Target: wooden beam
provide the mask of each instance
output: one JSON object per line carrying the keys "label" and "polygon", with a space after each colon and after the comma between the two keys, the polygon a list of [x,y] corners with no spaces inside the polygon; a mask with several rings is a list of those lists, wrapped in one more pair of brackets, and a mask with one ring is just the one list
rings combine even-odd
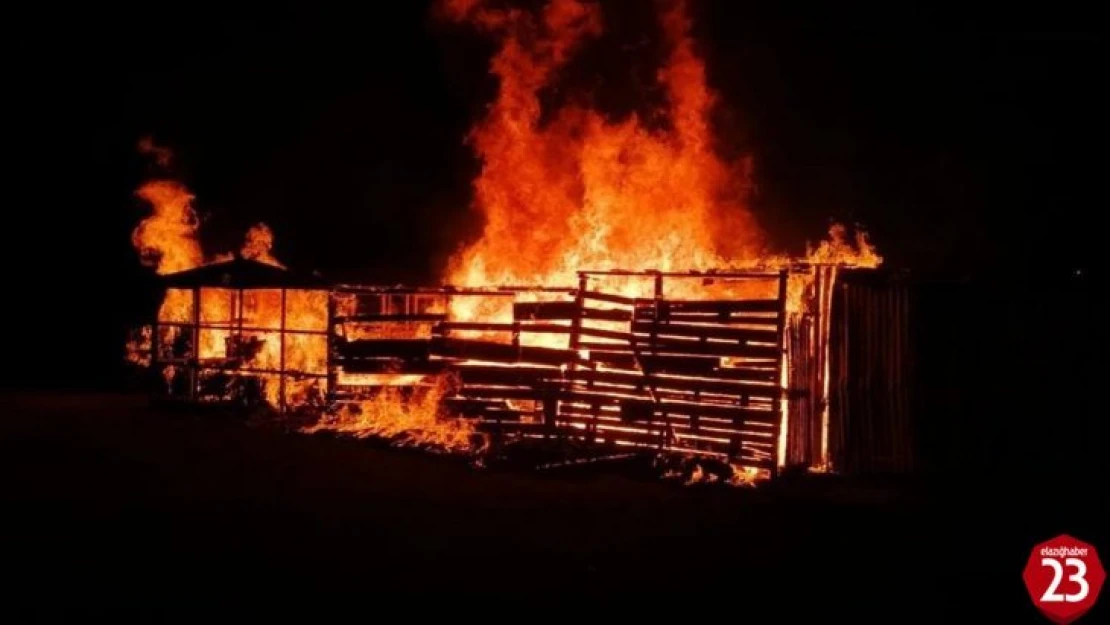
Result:
{"label": "wooden beam", "polygon": [[576,308],[574,302],[563,302],[518,302],[513,304],[513,315],[515,320],[541,320],[570,319],[576,315]]}
{"label": "wooden beam", "polygon": [[488,341],[448,338],[434,338],[431,342],[431,350],[433,354],[446,357],[509,363],[524,362],[552,365],[568,363],[576,359],[578,355],[573,350],[526,346],[516,346]]}
{"label": "wooden beam", "polygon": [[431,341],[427,339],[358,339],[360,340],[341,341],[337,342],[337,349],[341,358],[346,359],[391,357],[411,360],[420,359],[425,359],[430,355]]}
{"label": "wooden beam", "polygon": [[751,342],[775,344],[778,340],[777,334],[774,329],[758,329],[736,328],[723,325],[697,325],[677,323],[660,323],[656,324],[650,321],[635,321],[632,325],[632,332],[640,334],[649,334],[654,332],[661,336],[689,337],[728,340],[734,340],[740,342]]}

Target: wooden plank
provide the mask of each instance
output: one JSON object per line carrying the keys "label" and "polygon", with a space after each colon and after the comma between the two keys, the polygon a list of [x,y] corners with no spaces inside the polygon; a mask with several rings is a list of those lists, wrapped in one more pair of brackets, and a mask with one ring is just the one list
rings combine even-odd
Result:
{"label": "wooden plank", "polygon": [[[569,334],[574,329],[568,325],[519,323],[451,322],[445,322],[438,326],[441,331],[467,331],[520,333],[551,334]],[[579,330],[580,334],[626,342],[632,338],[630,333],[583,326]]]}
{"label": "wooden plank", "polygon": [[639,304],[643,304],[645,300],[607,293],[592,291],[584,291],[579,294],[583,299],[587,300],[600,301],[628,306],[633,306]]}
{"label": "wooden plank", "polygon": [[334,324],[353,323],[405,322],[437,322],[444,321],[448,318],[446,314],[394,314],[390,315],[376,314],[355,314],[346,316],[338,316],[334,318]]}
{"label": "wooden plank", "polygon": [[[736,343],[704,342],[696,340],[688,340],[661,338],[650,344],[645,336],[644,342],[637,344],[641,353],[681,355],[692,356],[705,356],[709,355],[739,357],[755,359],[774,360],[780,349],[774,346],[761,346],[741,345]],[[579,343],[579,349],[609,351],[632,353],[632,348],[622,349],[618,343],[609,343],[585,341]]]}
{"label": "wooden plank", "polygon": [[477,416],[482,415],[492,408],[504,407],[504,402],[500,400],[493,400],[477,399],[461,397],[448,397],[443,400],[446,407],[454,413],[466,416]]}
{"label": "wooden plank", "polygon": [[408,374],[433,374],[442,372],[449,366],[447,362],[438,360],[390,358],[373,358],[341,359],[335,363],[346,373],[385,373]]}
{"label": "wooden plank", "polygon": [[707,341],[659,336],[652,339],[648,337],[638,337],[637,346],[641,352],[684,354],[691,355],[710,355],[772,360],[779,356],[781,349],[778,345],[755,345],[726,342]]}
{"label": "wooden plank", "polygon": [[[732,313],[723,316],[719,314],[705,313],[679,313],[660,311],[658,318],[660,323],[714,323],[757,326],[774,329],[777,324],[777,316],[752,313]],[[639,320],[649,321],[656,319],[656,312],[650,308],[637,308],[634,313],[634,319]]]}
{"label": "wooden plank", "polygon": [[[699,415],[695,417],[680,413],[667,413],[666,419],[674,423],[685,423],[689,425],[694,417],[702,427],[724,430],[746,431],[759,438],[770,441],[775,440],[775,429],[774,424],[764,421],[747,420],[737,424],[734,419]],[[607,418],[617,422],[620,418],[621,402],[596,405],[596,414],[601,418]],[[587,415],[595,414],[595,405],[566,400],[561,403],[560,412],[576,412]],[[653,420],[664,421],[663,414],[657,410],[653,416]],[[637,401],[625,399],[622,401]]]}
{"label": "wooden plank", "polygon": [[545,320],[570,319],[577,315],[577,308],[574,302],[563,302],[518,302],[513,304],[513,315],[515,320]]}
{"label": "wooden plank", "polygon": [[460,378],[464,384],[518,386],[537,383],[543,380],[560,380],[562,376],[561,370],[553,367],[508,367],[460,365],[457,369]]}
{"label": "wooden plank", "polygon": [[733,380],[725,380],[664,375],[655,374],[646,376],[636,371],[593,370],[582,368],[567,373],[567,379],[585,383],[604,383],[629,386],[641,389],[651,386],[657,389],[670,389],[708,392],[738,396],[773,398],[779,394],[779,389],[773,385],[756,385]]}
{"label": "wooden plank", "polygon": [[649,321],[637,321],[632,324],[632,332],[642,334],[652,334],[681,337],[690,337],[727,340],[733,340],[746,343],[753,342],[779,344],[778,334],[771,329],[762,330],[758,329],[736,328],[721,325],[698,325],[674,323],[662,323],[656,324]]}
{"label": "wooden plank", "polygon": [[360,340],[337,341],[337,350],[340,358],[344,359],[361,358],[380,358],[387,357],[409,359],[425,359],[430,355],[431,343],[428,339],[358,339]]}
{"label": "wooden plank", "polygon": [[498,399],[532,399],[537,400],[552,396],[557,393],[559,389],[545,388],[539,385],[535,386],[510,387],[467,385],[458,389],[457,396],[467,398]]}
{"label": "wooden plank", "polygon": [[659,300],[658,307],[672,313],[711,313],[719,315],[741,312],[751,313],[756,312],[763,312],[767,313],[779,311],[780,304],[778,299],[752,299],[748,300]]}
{"label": "wooden plank", "polygon": [[[603,412],[596,417],[598,423],[606,423],[610,425],[621,425],[635,429],[656,430],[666,425],[679,434],[694,434],[701,432],[708,436],[736,438],[740,443],[759,450],[773,450],[778,443],[770,431],[756,429],[752,427],[718,423],[705,420],[694,421],[683,415],[670,415],[666,421],[654,414],[649,421],[644,419],[624,420],[623,413]],[[570,407],[559,412],[559,417],[565,421],[592,421],[596,418],[591,411]]]}
{"label": "wooden plank", "polygon": [[431,340],[431,350],[433,354],[446,357],[509,363],[524,362],[553,365],[568,363],[577,359],[577,353],[571,350],[526,346],[517,346],[487,341],[452,338],[448,337],[438,337]]}
{"label": "wooden plank", "polygon": [[[772,411],[729,405],[675,401],[659,401],[657,411],[661,413],[679,414],[714,417],[741,422],[779,423],[780,415]],[[630,393],[617,393],[595,392],[579,389],[569,389],[559,394],[561,400],[591,405],[617,405],[621,401],[627,399],[639,399],[643,397]]]}
{"label": "wooden plank", "polygon": [[[697,373],[709,372],[718,367],[721,361],[720,357],[704,356],[680,356],[641,354],[639,362],[646,370],[654,372]],[[633,353],[626,347],[616,351],[598,350],[591,350],[589,356],[591,362],[601,363],[623,369],[635,369],[637,365]]]}
{"label": "wooden plank", "polygon": [[720,367],[711,372],[711,376],[716,378],[760,382],[776,382],[776,374],[773,368],[773,363],[768,362],[766,367],[761,368],[755,367]]}
{"label": "wooden plank", "polygon": [[614,309],[602,309],[583,307],[581,316],[585,319],[625,322],[631,321],[632,316],[632,311],[628,310]]}

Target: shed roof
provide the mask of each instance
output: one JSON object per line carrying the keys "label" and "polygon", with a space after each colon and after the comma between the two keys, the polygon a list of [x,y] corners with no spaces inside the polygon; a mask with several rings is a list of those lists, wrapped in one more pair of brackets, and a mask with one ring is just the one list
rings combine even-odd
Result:
{"label": "shed roof", "polygon": [[203,287],[249,289],[284,288],[297,289],[328,289],[331,285],[318,274],[297,272],[258,261],[238,257],[232,260],[208,264],[196,268],[162,276],[162,284],[168,288],[198,288]]}

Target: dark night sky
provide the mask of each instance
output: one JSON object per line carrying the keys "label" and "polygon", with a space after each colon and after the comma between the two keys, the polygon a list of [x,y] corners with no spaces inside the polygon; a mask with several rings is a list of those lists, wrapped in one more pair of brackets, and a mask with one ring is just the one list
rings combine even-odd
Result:
{"label": "dark night sky", "polygon": [[[40,279],[62,277],[80,293],[101,295],[87,319],[120,324],[138,311],[144,274],[127,239],[143,210],[130,194],[147,172],[134,150],[136,139],[148,133],[177,151],[177,172],[197,194],[210,250],[233,246],[249,224],[263,219],[276,230],[279,257],[300,268],[408,280],[432,278],[448,252],[478,226],[467,210],[469,182],[477,166],[461,139],[494,87],[485,70],[490,46],[464,28],[434,23],[424,2],[396,2],[355,9],[338,3],[147,3],[141,8],[50,8],[10,20],[9,83],[8,146],[18,161],[7,203],[7,252],[33,268],[17,272],[44,301],[63,302]],[[754,153],[761,194],[756,208],[765,227],[780,244],[795,246],[821,235],[830,219],[866,223],[883,255],[920,273],[976,273],[1002,269],[1043,257],[1062,270],[1090,266],[1101,250],[1100,213],[1106,102],[1101,79],[1105,45],[1093,11],[1062,2],[998,11],[924,3],[828,3],[822,8],[777,3],[694,0],[697,35],[708,61],[711,85],[722,93],[721,135],[726,148]],[[642,2],[606,2],[614,33],[595,46],[596,74],[587,78],[599,99],[630,84],[631,68],[643,62]]]}

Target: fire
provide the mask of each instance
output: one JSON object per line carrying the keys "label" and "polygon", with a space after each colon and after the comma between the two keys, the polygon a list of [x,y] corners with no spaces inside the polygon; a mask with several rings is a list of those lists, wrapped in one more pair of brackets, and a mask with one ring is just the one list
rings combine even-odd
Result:
{"label": "fire", "polygon": [[866,231],[858,229],[855,234],[854,244],[848,240],[847,230],[842,224],[834,224],[830,229],[828,238],[815,247],[810,246],[805,257],[808,261],[817,264],[828,264],[835,265],[840,264],[866,268],[875,268],[882,264],[883,259],[876,251],[870,241]]}
{"label": "fire", "polygon": [[140,254],[143,263],[155,267],[159,275],[190,269],[203,264],[204,256],[197,236],[199,222],[192,205],[194,197],[184,185],[172,180],[153,180],[143,184],[135,193],[152,207],[152,214],[141,221],[132,234],[132,242]]}
{"label": "fire", "polygon": [[440,380],[428,387],[417,387],[415,392],[399,388],[387,387],[382,389],[372,398],[347,407],[334,416],[306,429],[308,433],[323,431],[334,431],[361,437],[373,436],[388,439],[399,445],[454,452],[477,452],[485,446],[485,440],[477,431],[473,423],[465,419],[444,416],[441,401],[447,390],[445,380]]}
{"label": "fire", "polygon": [[[280,289],[244,290],[201,288],[196,299],[189,289],[168,289],[156,317],[164,334],[154,337],[150,327],[139,329],[129,346],[128,359],[141,364],[149,363],[149,350],[157,344],[168,345],[181,338],[185,328],[175,324],[192,324],[197,318],[204,326],[197,332],[195,357],[201,362],[219,363],[239,359],[263,381],[266,401],[275,406],[281,402],[283,391],[288,404],[308,404],[321,392],[314,378],[302,375],[326,373],[327,341],[323,334],[307,334],[300,331],[323,333],[327,328],[327,291],[287,290],[283,296]],[[133,230],[132,241],[145,265],[153,266],[159,274],[174,273],[233,259],[233,254],[205,255],[199,237],[199,220],[193,206],[194,196],[180,181],[161,177],[144,183],[135,193],[151,207],[151,213]],[[266,224],[260,222],[249,229],[239,252],[243,258],[283,267],[272,253],[274,234]],[[152,156],[159,166],[168,167],[173,153],[145,137],[138,145],[140,152]],[[162,372],[168,383],[172,383],[176,370],[169,366]],[[297,331],[281,336],[281,327]]]}
{"label": "fire", "polygon": [[599,7],[576,0],[553,0],[536,16],[521,10],[495,11],[475,2],[447,2],[447,15],[494,32],[501,42],[490,69],[500,80],[499,91],[486,116],[473,130],[468,139],[483,162],[482,170],[474,185],[476,207],[486,220],[482,236],[450,261],[448,281],[462,285],[517,284],[574,285],[578,269],[647,268],[670,271],[702,270],[755,263],[760,257],[764,239],[747,206],[752,167],[750,158],[728,163],[714,154],[708,117],[715,99],[706,83],[704,62],[695,54],[683,5],[679,2],[661,16],[670,53],[658,77],[667,94],[669,128],[650,129],[634,115],[623,121],[609,121],[598,111],[571,104],[541,119],[540,95],[575,50],[602,31]]}
{"label": "fire", "polygon": [[[827,239],[809,248],[802,259],[772,252],[750,208],[754,164],[751,156],[728,160],[716,153],[710,117],[717,99],[707,82],[705,62],[695,51],[684,1],[668,1],[659,15],[667,51],[657,77],[666,104],[650,124],[635,114],[617,120],[578,102],[545,111],[540,100],[575,53],[603,32],[599,6],[584,0],[550,0],[538,11],[490,7],[485,0],[440,0],[440,14],[453,21],[469,23],[495,37],[499,45],[489,67],[500,84],[486,115],[473,127],[467,139],[483,165],[473,184],[474,207],[485,220],[482,234],[448,261],[443,282],[461,287],[540,286],[553,289],[450,298],[446,312],[453,322],[513,322],[513,302],[547,299],[564,302],[579,286],[580,270],[699,272],[697,280],[685,275],[667,281],[664,299],[777,299],[776,275],[765,281],[714,279],[712,273],[719,270],[786,269],[801,261],[824,265],[871,267],[883,262],[861,230],[851,240],[845,227],[833,226]],[[265,381],[265,397],[272,405],[313,405],[321,396],[321,376],[328,371],[329,292],[323,291],[205,289],[169,291],[157,316],[161,325],[201,321],[194,358],[221,370],[237,369]],[[472,450],[478,437],[473,423],[443,415],[446,380],[413,379],[403,373],[365,374],[389,377],[374,393],[310,429],[389,438],[401,444],[456,450]],[[136,227],[132,239],[144,261],[163,275],[233,258],[232,254],[205,256],[198,238],[199,224],[189,189],[175,180],[159,179],[145,183],[136,194],[152,206],[152,214]],[[651,275],[593,277],[589,288],[631,297],[654,297],[657,287]],[[244,258],[283,268],[273,253],[274,233],[261,222],[249,229],[239,253]],[[803,311],[814,296],[814,275],[798,272],[789,276],[786,307],[792,313]],[[419,338],[386,323],[351,329],[350,339]],[[703,474],[699,465],[695,479],[725,479],[743,485],[763,477],[756,469],[735,467],[729,478],[720,473]],[[567,347],[567,332],[521,335],[519,344]],[[777,454],[780,464],[785,456],[788,407],[783,400]],[[169,164],[169,152],[148,142],[139,147],[164,167]],[[591,320],[592,329],[628,332],[627,322]],[[783,365],[780,380],[758,382],[787,389],[789,365]],[[137,339],[156,346],[165,339],[149,332]],[[487,330],[460,329],[464,339],[483,335]],[[832,292],[825,287],[821,307]]]}
{"label": "fire", "polygon": [[284,268],[282,264],[273,256],[272,251],[274,238],[271,229],[264,223],[258,223],[250,228],[247,233],[240,254],[245,258]]}
{"label": "fire", "polygon": [[[669,52],[657,77],[666,94],[665,128],[648,127],[635,114],[622,121],[610,121],[600,112],[576,104],[542,114],[539,96],[574,52],[603,31],[598,6],[578,0],[551,0],[538,15],[519,9],[499,10],[487,7],[481,0],[448,0],[441,5],[447,18],[468,22],[497,36],[500,46],[490,64],[500,87],[487,113],[467,138],[483,163],[474,185],[474,205],[486,220],[481,237],[452,258],[446,271],[448,283],[472,286],[499,284],[574,286],[580,269],[651,269],[667,271],[786,267],[794,258],[767,253],[764,235],[749,208],[754,162],[749,156],[729,163],[715,153],[709,117],[717,98],[706,82],[705,61],[695,53],[684,2],[673,2],[659,15]],[[857,237],[857,250],[846,241],[844,227],[835,226],[830,239],[809,252],[808,261],[874,266],[881,262],[864,235]],[[625,281],[615,287],[629,296],[650,296],[650,283]],[[462,319],[469,311],[451,311]],[[700,296],[705,291],[690,282]]]}

